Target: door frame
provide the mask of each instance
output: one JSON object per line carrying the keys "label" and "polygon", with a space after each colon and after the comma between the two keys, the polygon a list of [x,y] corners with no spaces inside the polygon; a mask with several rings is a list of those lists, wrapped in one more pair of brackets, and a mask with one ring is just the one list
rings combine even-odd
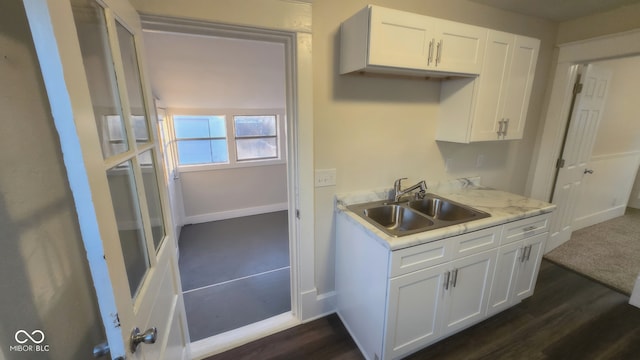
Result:
{"label": "door frame", "polygon": [[[577,41],[559,45],[558,56],[555,73],[550,90],[543,127],[536,143],[536,149],[537,157],[533,159],[529,177],[530,183],[528,195],[535,198],[548,201],[552,195],[556,161],[559,157],[566,126],[571,105],[573,86],[576,76],[575,65],[599,60],[626,57],[640,54],[640,28],[634,30]],[[635,286],[631,299],[640,299],[640,286]],[[548,247],[545,252],[551,251]]]}
{"label": "door frame", "polygon": [[[286,101],[286,123],[287,178],[289,241],[291,273],[291,314],[285,314],[210,338],[192,342],[192,356],[209,356],[301,323],[308,316],[301,299],[303,295],[301,289],[305,288],[304,279],[310,275],[308,265],[303,268],[303,264],[313,263],[313,254],[304,248],[313,245],[304,240],[303,235],[307,227],[302,216],[305,206],[312,205],[300,195],[305,191],[305,175],[310,168],[305,168],[307,150],[306,137],[300,134],[304,126],[300,108],[305,99],[298,84],[298,77],[305,74],[301,73],[300,66],[299,50],[301,38],[304,39],[306,34],[298,34],[294,32],[225,24],[214,22],[141,14],[143,31],[155,31],[182,34],[225,37],[239,39],[266,41],[283,44],[285,53]],[[307,217],[313,217],[313,212],[306,212]]]}
{"label": "door frame", "polygon": [[638,55],[640,54],[640,29],[558,45],[558,56],[555,73],[549,94],[547,108],[541,133],[536,144],[537,156],[532,163],[530,170],[530,177],[529,196],[539,199],[549,201],[555,178],[556,166],[556,161],[559,157],[571,106],[573,88],[577,74],[575,65],[594,61]]}

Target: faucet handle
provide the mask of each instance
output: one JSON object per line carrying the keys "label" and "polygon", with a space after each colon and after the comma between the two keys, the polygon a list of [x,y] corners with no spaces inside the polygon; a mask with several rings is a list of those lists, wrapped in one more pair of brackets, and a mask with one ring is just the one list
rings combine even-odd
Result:
{"label": "faucet handle", "polygon": [[394,183],[394,189],[399,190],[400,190],[401,186],[401,185],[402,180],[406,180],[409,178],[404,177],[402,178],[396,179]]}

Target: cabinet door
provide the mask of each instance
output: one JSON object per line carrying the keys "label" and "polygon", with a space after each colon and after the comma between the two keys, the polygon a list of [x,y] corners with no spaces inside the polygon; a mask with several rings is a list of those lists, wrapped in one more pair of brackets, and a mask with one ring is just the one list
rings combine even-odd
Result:
{"label": "cabinet door", "polygon": [[441,336],[439,327],[441,305],[444,295],[444,266],[436,266],[391,279],[390,284],[387,314],[388,314],[384,349],[385,359],[397,358],[405,354],[412,352],[437,340]]}
{"label": "cabinet door", "polygon": [[540,41],[536,39],[520,36],[516,36],[512,59],[510,69],[509,80],[504,91],[505,101],[503,117],[506,121],[505,135],[504,139],[521,139],[522,137],[535,73]]}
{"label": "cabinet door", "polygon": [[496,267],[491,287],[487,312],[487,316],[490,316],[508,308],[513,304],[514,288],[521,262],[523,245],[522,240],[503,246],[499,249]]}
{"label": "cabinet door", "polygon": [[479,81],[474,114],[471,138],[472,141],[482,141],[497,140],[501,138],[499,134],[499,122],[503,120],[502,115],[505,102],[505,98],[504,89],[507,83],[509,74],[509,67],[512,57],[515,38],[512,34],[491,30],[489,30],[482,72],[476,81]]}
{"label": "cabinet door", "polygon": [[543,254],[544,250],[545,241],[548,237],[548,233],[543,233],[530,238],[525,239],[523,245],[525,250],[530,246],[529,250],[527,250],[526,259],[521,265],[517,277],[515,288],[515,301],[519,301],[533,294]]}
{"label": "cabinet door", "polygon": [[432,20],[437,23],[437,33],[435,37],[434,49],[435,53],[434,65],[437,70],[450,72],[472,74],[480,74],[482,66],[487,36],[487,29],[455,22],[437,19]]}
{"label": "cabinet door", "polygon": [[430,56],[434,56],[433,32],[432,25],[428,21],[428,17],[396,10],[371,6],[370,25],[369,44],[368,65],[375,65],[402,68],[417,69],[429,69]]}
{"label": "cabinet door", "polygon": [[443,327],[443,334],[448,334],[457,331],[481,320],[485,317],[489,292],[490,283],[493,277],[497,255],[497,249],[496,249],[463,258],[455,261],[450,264],[450,268],[452,272],[447,293],[447,299],[444,311],[445,317]]}

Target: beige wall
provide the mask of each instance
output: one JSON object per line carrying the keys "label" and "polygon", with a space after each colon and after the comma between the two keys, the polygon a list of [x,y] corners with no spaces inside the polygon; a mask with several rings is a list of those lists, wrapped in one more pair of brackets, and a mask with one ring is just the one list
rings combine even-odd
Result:
{"label": "beige wall", "polygon": [[209,215],[237,210],[265,207],[287,203],[287,181],[285,164],[264,166],[180,173],[181,179],[185,216],[185,223],[190,223],[199,218],[205,218]]}
{"label": "beige wall", "polygon": [[637,101],[640,97],[640,56],[594,62],[595,65],[610,69],[613,73],[607,101],[605,106],[593,151],[592,156],[629,152],[640,151],[640,118]]}
{"label": "beige wall", "polygon": [[[23,6],[21,0],[3,0],[0,4],[0,106],[3,115],[0,124],[0,242],[0,342],[0,359],[90,359],[93,346],[105,339],[74,205],[62,157],[58,136],[51,117],[49,105]],[[19,328],[27,331],[42,330],[46,336],[43,345],[49,345],[49,353],[12,353],[8,347],[18,345],[13,337]]]}
{"label": "beige wall", "polygon": [[560,23],[558,29],[557,44],[561,44],[574,41],[587,39],[604,35],[617,33],[635,29],[640,27],[640,3],[624,6],[613,10]]}

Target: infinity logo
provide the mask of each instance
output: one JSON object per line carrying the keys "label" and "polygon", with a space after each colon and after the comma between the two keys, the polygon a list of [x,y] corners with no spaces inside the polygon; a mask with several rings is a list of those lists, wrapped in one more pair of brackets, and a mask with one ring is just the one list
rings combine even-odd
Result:
{"label": "infinity logo", "polygon": [[[35,344],[39,344],[43,342],[45,338],[45,337],[44,333],[40,330],[34,330],[30,335],[27,331],[23,330],[18,330],[15,334],[15,339],[19,344],[23,344],[30,340]],[[36,336],[36,338],[38,333],[40,336],[40,340],[35,340],[37,339],[33,337]],[[22,341],[19,337],[20,334],[24,335]]]}

